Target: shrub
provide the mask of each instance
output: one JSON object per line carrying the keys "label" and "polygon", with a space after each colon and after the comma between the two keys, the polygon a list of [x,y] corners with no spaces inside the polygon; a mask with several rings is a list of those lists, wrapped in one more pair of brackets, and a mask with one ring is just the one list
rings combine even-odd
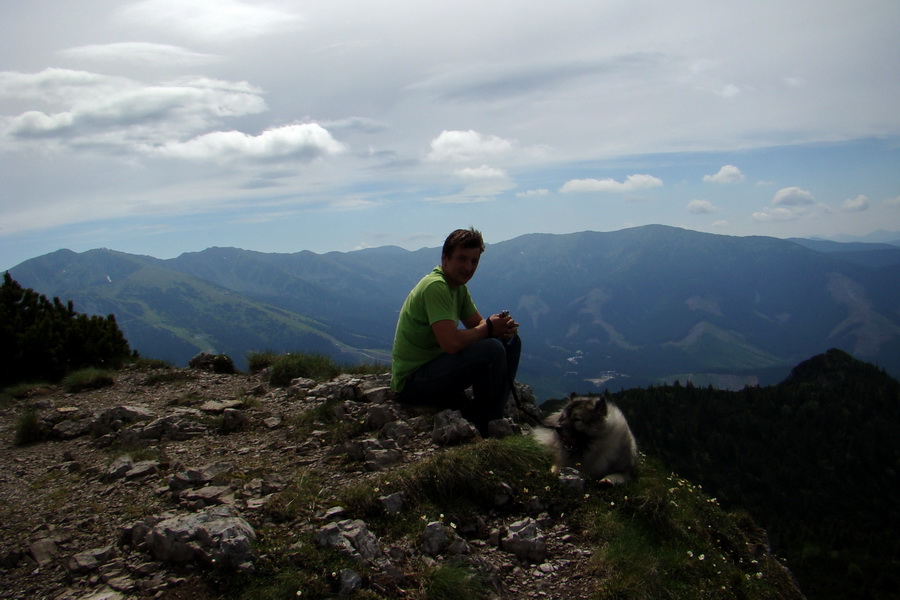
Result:
{"label": "shrub", "polygon": [[22,288],[7,272],[0,287],[0,337],[4,342],[0,347],[0,364],[5,365],[0,375],[0,385],[32,380],[58,381],[68,372],[90,366],[110,368],[118,368],[127,360],[134,357],[112,314],[106,317],[90,316],[76,312],[71,301],[64,304],[57,298],[50,300],[31,289]]}

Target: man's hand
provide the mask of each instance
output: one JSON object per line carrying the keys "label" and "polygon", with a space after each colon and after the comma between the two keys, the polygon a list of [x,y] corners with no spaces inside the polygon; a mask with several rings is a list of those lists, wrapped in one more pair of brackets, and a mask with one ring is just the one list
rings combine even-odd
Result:
{"label": "man's hand", "polygon": [[491,326],[492,336],[497,338],[509,340],[518,333],[519,324],[510,317],[508,313],[503,314],[495,314],[488,318],[491,320]]}

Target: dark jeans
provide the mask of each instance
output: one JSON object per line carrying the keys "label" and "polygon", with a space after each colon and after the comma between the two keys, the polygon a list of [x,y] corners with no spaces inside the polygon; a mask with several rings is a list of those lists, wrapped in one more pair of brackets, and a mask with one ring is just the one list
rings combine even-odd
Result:
{"label": "dark jeans", "polygon": [[[479,341],[457,354],[444,354],[419,368],[408,378],[398,398],[401,403],[427,405],[461,410],[465,418],[472,422],[483,436],[487,436],[488,422],[502,417],[510,390],[510,382],[515,380],[521,352],[521,342],[518,335],[507,341],[491,338]],[[471,386],[473,390],[474,400],[470,402],[463,402],[463,391]]]}

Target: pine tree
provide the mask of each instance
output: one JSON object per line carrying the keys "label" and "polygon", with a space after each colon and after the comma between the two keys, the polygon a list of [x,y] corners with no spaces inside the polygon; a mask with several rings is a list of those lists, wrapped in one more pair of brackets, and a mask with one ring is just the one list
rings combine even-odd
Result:
{"label": "pine tree", "polygon": [[50,301],[44,296],[19,284],[6,271],[0,291],[0,364],[0,386],[25,381],[57,381],[69,372],[90,366],[116,368],[131,356],[131,350],[112,314],[105,317],[83,315],[76,312],[71,301],[64,304],[57,297]]}

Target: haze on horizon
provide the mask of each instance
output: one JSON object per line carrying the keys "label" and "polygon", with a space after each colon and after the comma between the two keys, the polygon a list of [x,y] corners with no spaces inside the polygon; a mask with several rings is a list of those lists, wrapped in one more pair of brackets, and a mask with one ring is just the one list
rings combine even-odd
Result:
{"label": "haze on horizon", "polygon": [[900,4],[892,0],[825,0],[815,3],[693,1],[676,5],[658,0],[565,3],[459,2],[447,6],[401,0],[392,3],[219,0],[90,0],[70,4],[38,0],[0,6],[0,189],[0,268],[65,247],[77,251],[100,247],[164,258],[213,246],[234,246],[264,252],[328,251],[394,245],[410,249],[438,246],[450,229],[475,225],[491,244],[531,232],[608,231],[655,222],[721,234],[802,237],[864,236],[876,230],[900,231],[900,82],[895,65],[900,63]]}

